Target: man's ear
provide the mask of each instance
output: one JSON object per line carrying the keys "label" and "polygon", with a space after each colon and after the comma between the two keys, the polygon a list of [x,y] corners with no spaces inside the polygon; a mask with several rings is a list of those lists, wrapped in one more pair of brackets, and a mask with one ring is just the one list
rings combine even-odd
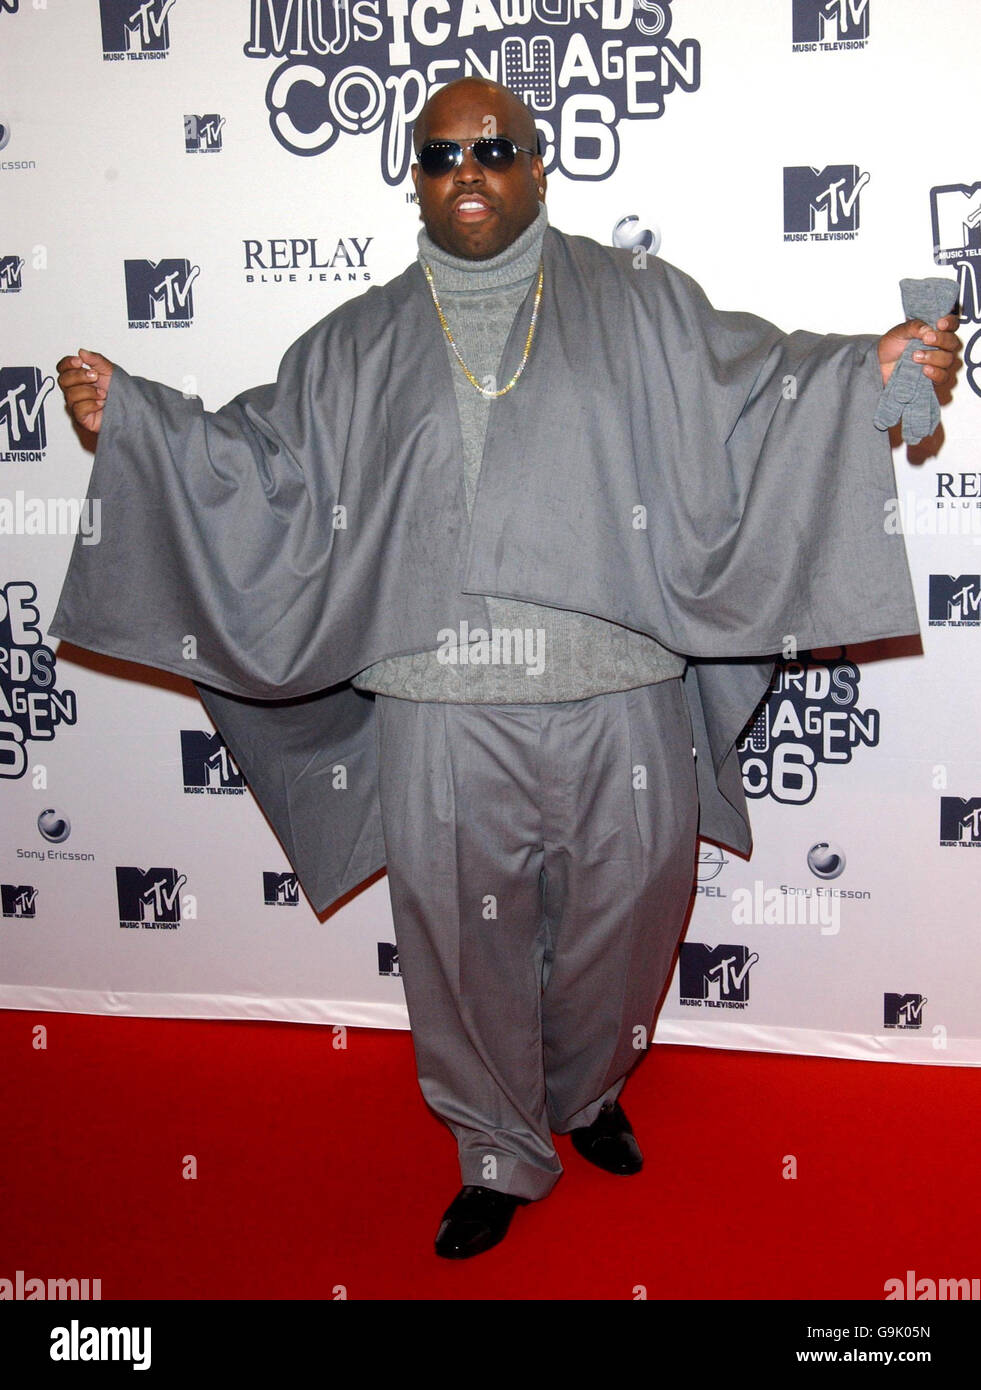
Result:
{"label": "man's ear", "polygon": [[419,191],[419,180],[420,172],[418,164],[414,163],[411,166],[411,174],[417,198]]}
{"label": "man's ear", "polygon": [[544,157],[545,142],[541,131],[536,129],[535,146],[538,154],[531,156],[530,163],[531,169],[537,184],[542,188],[546,183],[544,167]]}

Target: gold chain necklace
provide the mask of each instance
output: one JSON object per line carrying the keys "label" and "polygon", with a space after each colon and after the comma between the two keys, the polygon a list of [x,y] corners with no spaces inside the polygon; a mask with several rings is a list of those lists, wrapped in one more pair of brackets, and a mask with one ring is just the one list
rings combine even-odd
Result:
{"label": "gold chain necklace", "polygon": [[428,264],[424,262],[424,271],[443,331],[465,375],[476,390],[483,396],[491,399],[501,397],[512,389],[520,377],[528,361],[537,321],[543,288],[543,259],[539,266],[537,287],[531,319],[521,362],[511,379],[502,389],[494,391],[483,387],[467,366],[455,343],[437,296],[432,272]]}

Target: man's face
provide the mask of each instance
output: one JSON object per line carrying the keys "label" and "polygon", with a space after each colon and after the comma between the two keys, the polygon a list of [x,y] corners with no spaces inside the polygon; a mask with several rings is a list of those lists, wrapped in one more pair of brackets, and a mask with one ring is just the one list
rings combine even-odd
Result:
{"label": "man's face", "polygon": [[[471,150],[465,148],[462,163],[444,176],[430,177],[414,163],[411,171],[428,236],[442,249],[465,259],[488,259],[506,248],[530,225],[537,215],[540,185],[545,180],[541,157],[518,152],[509,170],[492,173],[477,161]],[[461,143],[487,135],[501,135],[521,146],[534,147],[534,137],[528,138],[527,124],[515,110],[516,99],[478,86],[464,84],[438,92],[428,105],[421,141],[448,139]]]}

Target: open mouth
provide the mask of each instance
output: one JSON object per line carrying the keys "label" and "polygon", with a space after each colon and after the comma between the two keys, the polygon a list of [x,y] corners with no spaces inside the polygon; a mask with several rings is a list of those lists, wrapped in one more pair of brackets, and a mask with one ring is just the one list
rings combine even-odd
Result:
{"label": "open mouth", "polygon": [[466,197],[461,199],[453,206],[453,215],[462,221],[479,221],[491,215],[493,210],[484,200],[476,197]]}

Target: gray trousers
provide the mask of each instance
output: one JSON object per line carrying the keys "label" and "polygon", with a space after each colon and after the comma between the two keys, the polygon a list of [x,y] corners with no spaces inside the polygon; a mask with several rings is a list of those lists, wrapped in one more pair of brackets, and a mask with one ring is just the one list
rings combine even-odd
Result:
{"label": "gray trousers", "polygon": [[666,982],[693,887],[698,812],[690,720],[679,679],[577,701],[530,705],[448,704],[377,696],[381,806],[397,946],[422,1094],[457,1137],[462,1180],[536,1200],[547,1195],[563,1172],[550,1135],[592,1123],[604,1101],[617,1097],[627,1074],[649,1043],[656,1005]]}

